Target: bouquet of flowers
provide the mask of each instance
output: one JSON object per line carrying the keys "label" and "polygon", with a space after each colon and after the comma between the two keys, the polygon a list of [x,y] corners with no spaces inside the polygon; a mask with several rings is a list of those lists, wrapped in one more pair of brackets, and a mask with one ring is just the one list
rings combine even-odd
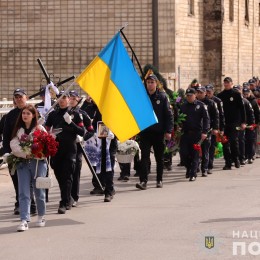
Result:
{"label": "bouquet of flowers", "polygon": [[139,153],[140,149],[138,144],[136,141],[132,140],[128,140],[122,143],[120,142],[118,142],[117,154],[117,158],[118,162],[123,163],[130,163],[133,159],[136,154]]}
{"label": "bouquet of flowers", "polygon": [[[59,143],[55,141],[55,139],[52,134],[46,132],[42,130],[37,129],[32,133],[28,135],[26,134],[22,134],[20,140],[20,145],[23,151],[30,157],[36,159],[42,159],[46,157],[53,156],[57,153]],[[11,153],[7,158],[7,163],[11,165],[11,174],[15,172],[17,164],[25,160],[24,158],[17,157]]]}
{"label": "bouquet of flowers", "polygon": [[137,142],[133,140],[128,140],[122,143],[120,142],[118,142],[117,154],[125,155],[129,154],[133,154],[134,156],[137,152],[141,151],[140,150],[139,146]]}
{"label": "bouquet of flowers", "polygon": [[[246,129],[253,130],[257,127],[257,124],[254,124],[250,125],[246,125]],[[236,127],[236,131],[237,130],[239,131],[243,129],[240,127]]]}
{"label": "bouquet of flowers", "polygon": [[222,144],[224,144],[228,142],[228,140],[227,136],[223,135],[222,135],[218,133],[216,137],[216,142],[218,142]]}

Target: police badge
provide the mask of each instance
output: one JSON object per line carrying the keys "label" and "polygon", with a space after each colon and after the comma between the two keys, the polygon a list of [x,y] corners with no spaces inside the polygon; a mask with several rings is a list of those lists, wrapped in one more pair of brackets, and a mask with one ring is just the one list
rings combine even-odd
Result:
{"label": "police badge", "polygon": [[206,236],[205,239],[205,247],[209,249],[215,248],[214,247],[214,236]]}

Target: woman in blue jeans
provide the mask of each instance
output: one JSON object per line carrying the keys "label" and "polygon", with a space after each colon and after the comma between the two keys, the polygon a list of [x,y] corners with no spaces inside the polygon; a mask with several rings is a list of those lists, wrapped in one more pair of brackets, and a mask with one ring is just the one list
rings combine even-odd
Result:
{"label": "woman in blue jeans", "polygon": [[35,177],[37,160],[38,160],[37,173],[37,177],[45,177],[47,172],[47,166],[46,159],[34,159],[31,152],[31,148],[27,146],[24,147],[24,141],[23,141],[26,136],[31,134],[37,129],[45,131],[44,127],[42,125],[38,125],[37,121],[38,121],[37,111],[34,106],[30,105],[26,105],[21,111],[12,134],[12,139],[10,143],[11,150],[13,155],[22,159],[16,166],[17,170],[18,180],[19,195],[20,215],[21,222],[16,231],[24,231],[28,230],[28,222],[30,222],[30,202],[31,198],[30,191],[30,185],[32,181],[36,200],[38,215],[38,219],[35,226],[41,227],[45,227],[45,219],[44,217],[46,208],[45,201],[45,189],[37,189],[35,185]]}

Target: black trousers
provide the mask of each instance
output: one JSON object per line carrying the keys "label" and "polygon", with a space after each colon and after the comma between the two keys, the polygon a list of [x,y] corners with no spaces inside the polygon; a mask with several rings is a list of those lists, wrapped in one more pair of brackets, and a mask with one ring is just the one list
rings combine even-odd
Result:
{"label": "black trousers", "polygon": [[204,172],[208,170],[209,169],[208,164],[209,166],[209,151],[211,143],[211,135],[206,139],[205,139],[201,145],[202,152],[201,165],[201,171]]}
{"label": "black trousers", "polygon": [[238,136],[239,152],[239,159],[240,161],[245,160],[245,131],[240,131],[238,132]]}
{"label": "black trousers", "polygon": [[245,155],[246,159],[253,159],[254,155],[255,155],[256,145],[256,130],[254,129],[255,130],[246,129],[245,132]]}
{"label": "black trousers", "polygon": [[216,142],[216,135],[212,135],[211,138],[210,146],[209,151],[209,158],[208,169],[213,169],[214,163],[215,154]]}
{"label": "black trousers", "polygon": [[185,166],[187,171],[187,175],[191,178],[192,177],[197,177],[197,171],[199,164],[199,151],[195,150],[193,146],[193,145],[198,143],[201,137],[201,133],[199,132],[186,132],[181,136],[180,145],[180,155]]}
{"label": "black trousers", "polygon": [[72,197],[74,201],[78,201],[79,197],[80,181],[81,172],[82,166],[82,153],[80,149],[78,143],[77,145],[77,149],[76,160],[75,169],[73,173],[73,177],[71,193],[71,197]]}
{"label": "black trousers", "polygon": [[71,153],[67,151],[60,154],[58,152],[51,160],[51,167],[53,168],[54,172],[55,175],[59,185],[61,197],[60,206],[66,206],[70,205],[71,201],[71,194],[73,175],[75,169],[76,159],[76,153]]}
{"label": "black trousers", "polygon": [[121,177],[125,177],[125,176],[129,177],[130,176],[131,164],[132,163],[119,163],[120,171],[121,169],[120,175]]}
{"label": "black trousers", "polygon": [[162,181],[163,173],[163,169],[164,147],[164,134],[162,133],[142,133],[140,136],[141,161],[141,165],[142,169],[140,173],[140,182],[147,182],[148,180],[148,176],[150,168],[150,155],[151,147],[153,147],[154,153],[155,158],[156,162],[157,182]]}
{"label": "black trousers", "polygon": [[223,151],[224,155],[225,163],[226,166],[231,167],[232,162],[239,160],[239,146],[238,139],[239,131],[236,130],[236,126],[234,125],[226,125],[224,133],[227,137],[228,138],[228,142],[224,144],[223,145]]}

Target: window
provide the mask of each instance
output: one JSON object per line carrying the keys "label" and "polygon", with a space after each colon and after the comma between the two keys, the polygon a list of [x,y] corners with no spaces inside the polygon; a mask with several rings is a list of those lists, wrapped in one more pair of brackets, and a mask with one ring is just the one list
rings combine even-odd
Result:
{"label": "window", "polygon": [[234,0],[229,0],[229,18],[230,22],[233,22],[234,20]]}
{"label": "window", "polygon": [[260,25],[260,2],[259,0],[258,8],[259,22],[259,27]]}
{"label": "window", "polygon": [[248,25],[249,23],[249,0],[245,0],[245,24]]}
{"label": "window", "polygon": [[191,15],[195,15],[194,8],[194,0],[188,0],[188,15],[193,16]]}

